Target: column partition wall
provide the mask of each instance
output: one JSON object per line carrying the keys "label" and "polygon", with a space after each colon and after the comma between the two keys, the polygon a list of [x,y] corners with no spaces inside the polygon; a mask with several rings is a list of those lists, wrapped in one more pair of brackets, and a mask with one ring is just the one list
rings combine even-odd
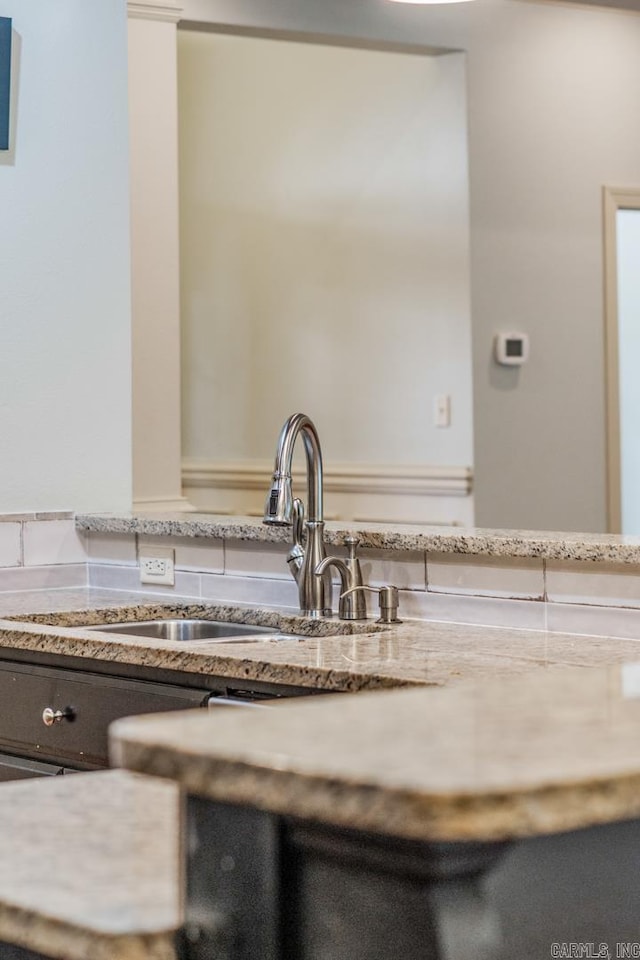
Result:
{"label": "column partition wall", "polygon": [[176,28],[182,14],[182,5],[174,0],[129,0],[128,7],[132,270],[133,505],[136,510],[191,510],[181,488],[179,235],[178,173],[177,60]]}

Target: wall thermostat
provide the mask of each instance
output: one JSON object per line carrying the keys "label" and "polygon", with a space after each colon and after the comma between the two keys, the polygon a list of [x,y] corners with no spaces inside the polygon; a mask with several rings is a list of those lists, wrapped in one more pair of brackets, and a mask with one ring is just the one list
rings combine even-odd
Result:
{"label": "wall thermostat", "polygon": [[523,365],[528,360],[529,354],[529,337],[527,333],[513,332],[498,332],[495,337],[495,360],[502,365],[517,366]]}

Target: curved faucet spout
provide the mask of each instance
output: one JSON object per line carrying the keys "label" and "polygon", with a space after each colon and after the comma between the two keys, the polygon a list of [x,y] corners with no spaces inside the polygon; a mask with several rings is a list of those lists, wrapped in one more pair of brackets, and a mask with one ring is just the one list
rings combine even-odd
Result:
{"label": "curved faucet spout", "polygon": [[278,440],[272,485],[265,507],[264,523],[280,525],[290,525],[293,521],[293,499],[291,485],[293,452],[298,435],[301,434],[304,442],[307,465],[307,517],[309,522],[323,522],[323,470],[321,449],[317,431],[311,419],[305,414],[298,413],[289,417],[282,429]]}
{"label": "curved faucet spout", "polygon": [[[292,525],[295,520],[294,545],[288,556],[288,562],[292,573],[298,585],[300,608],[303,613],[315,617],[331,615],[331,582],[329,574],[316,575],[316,568],[325,558],[323,510],[323,471],[321,450],[317,430],[308,415],[297,413],[288,418],[281,431],[278,442],[272,484],[265,504],[264,523],[279,525]],[[307,499],[307,518],[304,524],[306,543],[302,546],[300,529],[302,517],[300,501],[294,501],[292,491],[292,462],[295,443],[300,434],[303,439],[306,453],[308,494]]]}

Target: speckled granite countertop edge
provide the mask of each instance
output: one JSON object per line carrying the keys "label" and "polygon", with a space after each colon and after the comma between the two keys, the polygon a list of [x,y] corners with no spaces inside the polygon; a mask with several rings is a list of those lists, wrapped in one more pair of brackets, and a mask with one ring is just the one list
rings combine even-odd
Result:
{"label": "speckled granite countertop edge", "polygon": [[56,960],[179,960],[174,932],[123,935],[114,936],[75,925],[62,922],[54,917],[47,917],[36,909],[22,910],[18,907],[0,903],[0,956],[3,942],[28,950]]}
{"label": "speckled granite countertop edge", "polygon": [[170,723],[161,717],[118,720],[112,729],[112,754],[121,766],[177,781],[184,791],[220,802],[245,803],[278,815],[298,817],[333,826],[414,840],[455,842],[507,840],[579,829],[640,816],[640,751],[637,745],[640,698],[626,693],[623,666],[580,671],[533,673],[506,681],[469,682],[436,691],[414,690],[361,695],[353,698],[323,698],[308,704],[286,703],[260,717],[223,716],[215,725],[211,717],[186,714]]}
{"label": "speckled granite countertop edge", "polygon": [[374,783],[352,784],[319,774],[301,780],[275,768],[268,770],[266,764],[259,772],[240,762],[215,761],[165,746],[133,741],[128,720],[113,724],[111,754],[118,766],[177,782],[185,793],[218,802],[254,806],[269,813],[327,824],[334,827],[424,842],[497,842],[558,833],[640,817],[640,772],[599,777],[575,783],[540,784],[529,788],[480,793],[424,794],[378,788]]}
{"label": "speckled granite countertop edge", "polygon": [[[65,657],[76,658],[78,667],[85,663],[88,670],[99,660],[105,673],[112,663],[172,672],[202,678],[203,688],[208,688],[207,677],[241,687],[254,683],[312,692],[354,692],[402,687],[443,687],[472,678],[504,677],[559,667],[586,667],[640,660],[640,646],[633,640],[432,621],[409,620],[388,629],[371,622],[356,625],[361,633],[339,633],[356,626],[333,620],[309,620],[285,608],[263,608],[178,599],[167,601],[162,598],[81,588],[54,592],[38,591],[0,595],[0,658],[10,662],[14,650],[20,654],[16,659],[27,659],[31,653],[53,657],[61,666]],[[85,625],[177,616],[249,621],[306,637],[247,641],[181,643],[87,629]]]}
{"label": "speckled granite countertop edge", "polygon": [[[486,556],[498,558],[536,558],[552,560],[586,561],[636,564],[640,563],[640,537],[590,533],[530,531],[386,524],[365,524],[344,522],[326,522],[325,541],[329,544],[342,544],[345,536],[357,534],[361,548]],[[224,517],[207,514],[142,514],[94,515],[80,514],[75,517],[78,530],[97,533],[140,534],[153,536],[197,537],[245,541],[279,543],[290,542],[290,529],[265,525],[259,518],[243,517]]]}
{"label": "speckled granite countertop edge", "polygon": [[4,867],[0,879],[0,957],[3,942],[59,960],[177,960],[176,933],[182,921],[178,881],[179,844],[178,827],[179,794],[176,787],[160,780],[119,770],[5,783],[0,791],[0,837]]}

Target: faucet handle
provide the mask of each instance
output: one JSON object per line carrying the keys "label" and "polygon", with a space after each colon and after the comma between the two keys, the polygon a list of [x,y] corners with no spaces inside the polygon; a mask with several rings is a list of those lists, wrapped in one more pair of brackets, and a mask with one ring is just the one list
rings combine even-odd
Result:
{"label": "faucet handle", "polygon": [[359,620],[366,619],[366,604],[358,602],[361,598],[353,596],[357,582],[355,569],[349,565],[349,561],[345,561],[338,557],[329,556],[324,558],[315,568],[315,576],[320,577],[324,576],[328,569],[333,566],[338,570],[341,580],[341,589],[338,614],[340,620]]}
{"label": "faucet handle", "polygon": [[298,498],[293,499],[293,529],[292,533],[293,537],[293,542],[296,547],[302,547],[303,533],[305,514],[304,502]]}
{"label": "faucet handle", "polygon": [[304,519],[304,504],[300,499],[296,498],[293,502],[293,543],[287,555],[286,560],[292,575],[297,583],[304,560],[305,552],[302,540],[302,535]]}
{"label": "faucet handle", "polygon": [[393,624],[397,624],[402,622],[397,616],[399,601],[399,592],[397,587],[389,585],[379,588],[366,585],[353,586],[339,595],[341,601],[345,598],[347,594],[352,594],[360,590],[373,592],[378,594],[380,616],[376,623]]}

